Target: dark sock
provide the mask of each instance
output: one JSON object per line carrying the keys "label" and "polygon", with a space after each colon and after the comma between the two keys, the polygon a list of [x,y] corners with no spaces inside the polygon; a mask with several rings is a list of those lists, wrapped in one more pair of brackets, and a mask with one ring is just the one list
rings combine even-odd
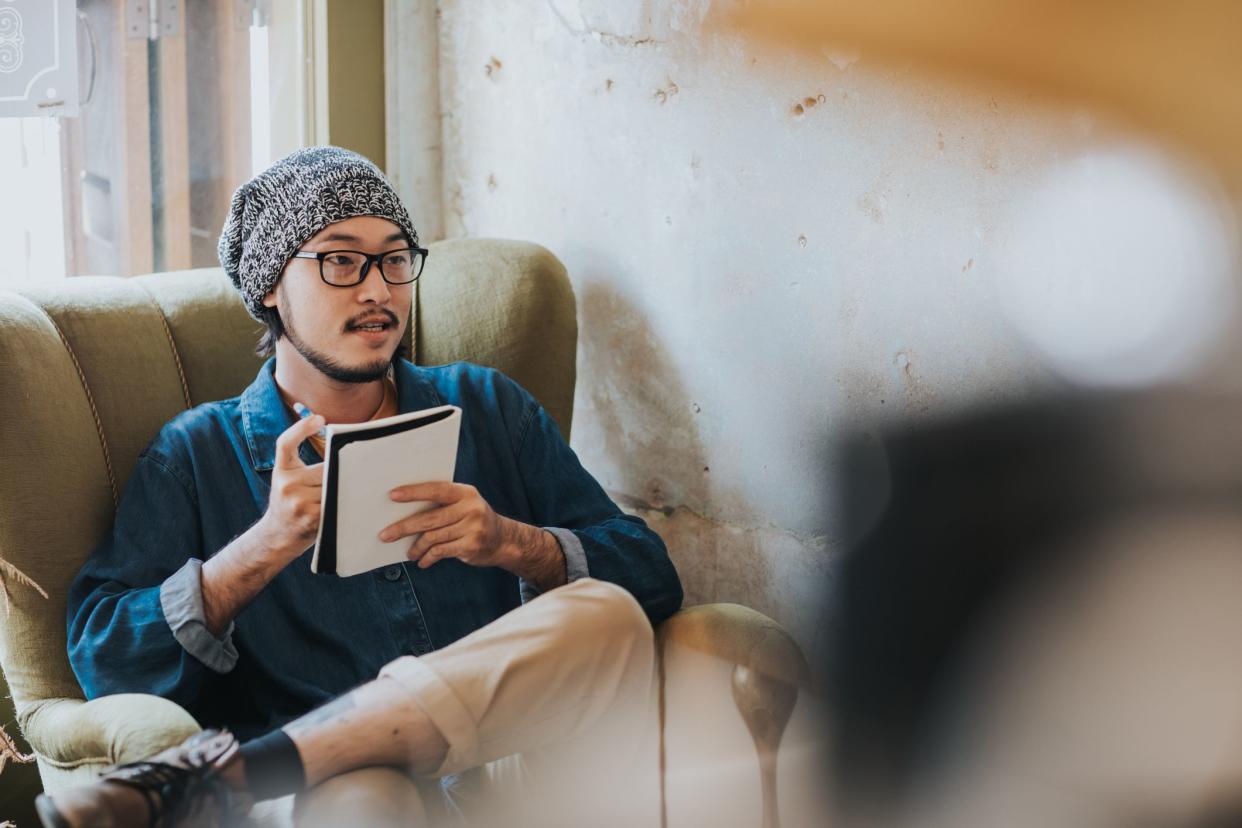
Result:
{"label": "dark sock", "polygon": [[240,750],[244,763],[244,771],[248,790],[257,799],[270,799],[302,791],[306,785],[304,766],[294,743],[283,730],[277,729],[265,735],[242,744]]}

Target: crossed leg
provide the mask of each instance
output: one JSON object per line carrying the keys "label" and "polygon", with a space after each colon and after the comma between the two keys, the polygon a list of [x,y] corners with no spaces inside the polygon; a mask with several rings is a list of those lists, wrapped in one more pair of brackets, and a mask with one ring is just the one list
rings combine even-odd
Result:
{"label": "crossed leg", "polygon": [[[631,806],[652,795],[658,783],[652,732],[654,726],[655,656],[651,626],[630,594],[609,583],[585,579],[550,592],[447,647],[420,657],[406,656],[387,665],[376,678],[282,728],[297,749],[308,787],[323,787],[303,795],[298,811],[323,815],[324,802],[348,802],[353,795],[331,781],[350,770],[379,766],[407,769],[417,776],[436,777],[459,773],[510,756],[523,760],[492,769],[491,777],[502,776],[516,797],[515,779],[534,786],[544,783],[560,797],[589,788],[598,806],[599,791],[610,789]],[[412,783],[403,787],[397,777],[379,772],[369,777],[403,803],[398,810],[410,816],[422,807]],[[227,769],[235,783],[245,777],[242,767]],[[506,807],[512,824],[512,801]]]}
{"label": "crossed leg", "polygon": [[[301,796],[302,812],[316,822],[367,804],[367,823],[374,823],[376,790],[392,798],[379,804],[397,824],[410,825],[424,816],[423,805],[405,773],[435,778],[493,765],[501,797],[481,796],[480,810],[466,816],[474,825],[580,825],[588,818],[596,825],[650,824],[658,781],[654,740],[655,654],[651,625],[633,597],[616,585],[585,579],[547,593],[447,647],[420,657],[406,656],[386,665],[375,679],[257,741],[276,749],[255,751],[255,741],[240,751],[229,734],[202,734],[141,764],[122,768],[99,782],[40,799],[39,808],[46,824],[60,826],[153,824],[167,812],[203,805],[187,791],[211,788],[221,781],[238,792],[276,797],[294,790],[262,790],[261,776],[291,758],[310,790]],[[176,795],[164,783],[171,777],[203,780],[204,786],[176,784]],[[353,785],[364,778],[371,780],[363,792]]]}

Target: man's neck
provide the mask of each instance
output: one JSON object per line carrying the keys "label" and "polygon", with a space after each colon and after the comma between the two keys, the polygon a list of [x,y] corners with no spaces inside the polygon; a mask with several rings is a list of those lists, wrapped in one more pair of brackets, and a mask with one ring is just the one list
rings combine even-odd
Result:
{"label": "man's neck", "polygon": [[300,402],[314,413],[323,416],[327,423],[355,423],[369,420],[382,403],[384,396],[384,378],[366,383],[346,383],[331,379],[307,362],[294,350],[290,353],[284,353],[278,344],[276,357],[275,380],[287,403]]}

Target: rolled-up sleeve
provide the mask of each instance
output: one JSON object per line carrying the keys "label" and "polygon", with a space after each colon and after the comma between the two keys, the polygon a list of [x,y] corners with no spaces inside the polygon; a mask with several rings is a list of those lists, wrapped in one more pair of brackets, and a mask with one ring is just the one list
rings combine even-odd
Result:
{"label": "rolled-up sleeve", "polygon": [[[564,557],[566,565],[566,584],[590,576],[589,568],[584,549],[581,542],[573,532],[567,529],[556,527],[541,527],[556,539]],[[519,584],[521,600],[525,603],[541,594],[541,590],[524,579],[520,579]]]}
{"label": "rolled-up sleeve", "polygon": [[590,573],[585,551],[581,541],[571,530],[557,527],[544,527],[558,542],[566,559],[567,582],[571,583],[577,580],[588,577]]}
{"label": "rolled-up sleeve", "polygon": [[175,638],[193,656],[217,673],[228,673],[235,665],[239,655],[232,641],[234,624],[231,620],[222,635],[218,637],[211,635],[206,623],[201,584],[202,561],[192,558],[161,584],[160,593],[161,607]]}

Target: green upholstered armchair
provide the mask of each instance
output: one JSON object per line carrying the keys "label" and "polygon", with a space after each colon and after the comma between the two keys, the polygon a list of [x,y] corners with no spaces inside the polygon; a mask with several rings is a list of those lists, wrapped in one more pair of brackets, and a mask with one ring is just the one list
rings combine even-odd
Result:
{"label": "green upholstered armchair", "polygon": [[[128,278],[77,277],[49,287],[0,294],[0,555],[45,587],[49,599],[11,583],[12,613],[0,622],[0,658],[21,731],[35,753],[43,786],[50,791],[80,783],[110,764],[137,759],[182,740],[200,727],[186,711],[164,698],[133,694],[85,701],[66,657],[65,605],[68,586],[93,546],[110,526],[118,499],[139,453],[165,422],[193,404],[235,396],[251,382],[261,362],[253,353],[258,330],[220,269],[204,269]],[[569,437],[573,404],[577,329],[574,294],[562,264],[545,249],[526,243],[492,240],[454,240],[435,244],[418,287],[411,328],[413,356],[420,365],[466,360],[496,367],[513,377],[537,397]],[[789,636],[768,618],[733,605],[709,605],[681,612],[662,626],[659,641],[719,655],[737,665],[733,692],[749,721],[793,705],[790,694],[805,675],[805,664]]]}

